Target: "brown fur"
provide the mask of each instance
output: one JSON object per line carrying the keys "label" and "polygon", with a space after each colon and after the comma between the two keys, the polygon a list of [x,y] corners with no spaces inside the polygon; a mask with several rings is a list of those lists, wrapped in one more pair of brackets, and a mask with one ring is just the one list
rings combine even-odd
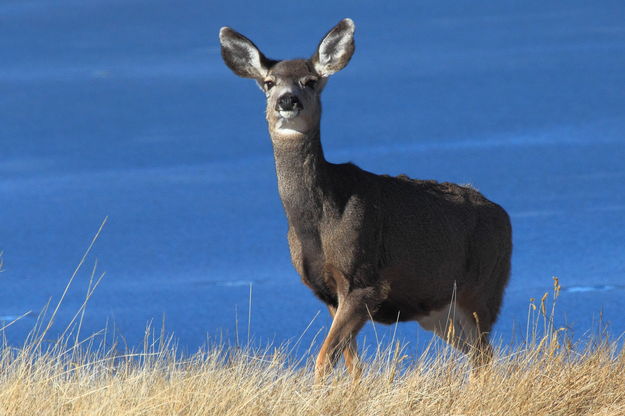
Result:
{"label": "brown fur", "polygon": [[[344,351],[349,370],[357,374],[355,336],[369,318],[382,323],[411,320],[422,320],[443,309],[455,299],[462,316],[465,334],[448,340],[466,352],[478,350],[480,358],[490,354],[488,334],[498,314],[509,275],[512,245],[510,220],[505,211],[471,187],[376,174],[365,171],[352,164],[333,164],[325,161],[320,140],[319,125],[321,112],[320,95],[328,75],[341,69],[347,64],[354,49],[352,22],[345,19],[328,33],[310,60],[271,61],[264,57],[248,39],[230,29],[222,30],[222,54],[227,64],[238,74],[252,74],[261,86],[269,79],[275,84],[272,88],[264,88],[267,95],[267,119],[274,149],[279,191],[289,223],[288,239],[293,263],[302,280],[327,305],[333,317],[333,323],[317,359],[317,378],[323,377]],[[296,94],[304,107],[294,121],[282,119],[278,103],[281,94]],[[479,335],[467,334],[477,325],[466,318],[474,314],[479,318]],[[242,68],[240,63],[256,53],[262,57]],[[445,329],[439,324],[432,324],[431,330],[444,337]],[[319,80],[314,90],[303,85],[306,79]],[[235,55],[241,48],[247,52]]]}

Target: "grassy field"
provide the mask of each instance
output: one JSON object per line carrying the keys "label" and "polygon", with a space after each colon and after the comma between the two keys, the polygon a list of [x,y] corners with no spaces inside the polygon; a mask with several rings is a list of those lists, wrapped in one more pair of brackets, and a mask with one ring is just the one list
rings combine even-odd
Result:
{"label": "grassy field", "polygon": [[13,348],[5,344],[0,351],[0,415],[237,415],[602,415],[625,415],[625,352],[619,343],[601,339],[586,339],[583,346],[572,344],[565,331],[552,326],[553,305],[548,312],[544,296],[538,307],[530,303],[526,341],[522,346],[497,348],[493,364],[472,375],[466,358],[447,347],[435,344],[419,357],[408,357],[398,343],[371,353],[363,364],[365,374],[355,382],[339,367],[325,383],[314,386],[312,365],[293,361],[286,347],[261,351],[248,348],[213,346],[190,357],[182,357],[164,335],[147,331],[142,352],[119,352],[115,345],[107,347],[106,335],[96,334],[81,340],[79,331],[86,301],[65,333],[56,342],[44,341],[55,314],[56,308],[46,324],[40,320],[23,348]]}
{"label": "grassy field", "polygon": [[364,376],[356,383],[340,369],[325,384],[314,386],[311,366],[293,366],[279,350],[262,352],[238,349],[214,348],[185,359],[177,358],[173,347],[152,345],[140,354],[124,354],[65,344],[50,348],[27,347],[20,349],[2,348],[0,360],[0,415],[335,415],[625,415],[625,354],[606,342],[580,352],[559,342],[556,335],[543,339],[530,347],[513,351],[499,351],[494,365],[472,378],[466,360],[448,349],[411,360],[403,356],[399,347],[381,353],[366,363]]}
{"label": "grassy field", "polygon": [[[60,300],[41,315],[24,345],[18,348],[0,343],[0,416],[93,415],[334,415],[625,415],[625,352],[621,342],[609,341],[605,335],[572,343],[563,329],[554,326],[555,304],[560,288],[556,278],[550,303],[547,294],[538,302],[530,300],[524,342],[513,347],[497,347],[494,362],[472,377],[466,358],[445,346],[435,345],[417,357],[407,356],[399,343],[371,352],[363,363],[364,374],[355,382],[339,367],[325,383],[314,386],[312,364],[294,361],[286,346],[262,351],[247,348],[212,346],[189,357],[178,354],[170,337],[147,330],[142,352],[121,351],[105,332],[82,337],[80,330],[86,306],[102,277],[97,277],[94,268],[84,302],[60,336],[50,341],[49,334],[67,291],[84,261],[83,257]],[[0,328],[0,336],[10,328],[10,323]]]}

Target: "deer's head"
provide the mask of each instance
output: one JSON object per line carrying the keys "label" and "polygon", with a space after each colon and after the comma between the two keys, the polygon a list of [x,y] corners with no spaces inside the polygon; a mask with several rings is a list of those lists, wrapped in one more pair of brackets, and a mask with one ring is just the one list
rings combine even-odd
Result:
{"label": "deer's head", "polygon": [[354,52],[354,22],[347,18],[342,20],[324,36],[312,57],[308,59],[278,60],[268,59],[249,39],[230,28],[224,26],[220,31],[220,38],[222,57],[229,68],[236,74],[242,77],[254,79],[266,95],[266,116],[272,136],[290,137],[307,134],[319,127],[321,111],[320,96],[328,77],[346,66]]}

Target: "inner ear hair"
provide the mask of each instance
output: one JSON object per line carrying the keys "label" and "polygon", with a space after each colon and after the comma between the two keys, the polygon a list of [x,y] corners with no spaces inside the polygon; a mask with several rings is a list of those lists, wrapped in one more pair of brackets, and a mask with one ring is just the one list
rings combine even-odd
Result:
{"label": "inner ear hair", "polygon": [[355,50],[354,36],[355,26],[351,19],[347,18],[342,20],[326,34],[319,44],[316,52],[312,59],[315,69],[321,76],[326,77],[344,68],[349,62]]}
{"label": "inner ear hair", "polygon": [[269,68],[274,65],[277,61],[266,58],[254,43],[248,38],[228,27],[222,27],[219,35],[221,47],[221,54],[224,61],[229,68],[236,74],[242,77],[255,79],[260,82],[265,76]]}

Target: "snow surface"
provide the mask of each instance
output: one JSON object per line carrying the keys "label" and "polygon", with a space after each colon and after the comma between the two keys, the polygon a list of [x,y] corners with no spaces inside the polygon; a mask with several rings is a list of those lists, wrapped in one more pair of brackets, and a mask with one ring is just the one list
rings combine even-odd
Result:
{"label": "snow surface", "polygon": [[[270,58],[309,56],[325,32],[344,16],[355,19],[357,51],[349,66],[332,78],[325,91],[322,137],[329,161],[352,161],[369,171],[472,184],[511,213],[514,232],[513,274],[494,336],[507,342],[524,334],[529,298],[540,298],[558,275],[563,286],[558,308],[558,321],[579,336],[591,330],[601,314],[614,336],[625,331],[625,49],[625,5],[622,1],[486,2],[465,1],[339,2],[240,2],[104,0],[4,0],[0,7],[0,250],[4,252],[0,306],[0,327],[26,312],[34,312],[5,331],[9,342],[20,344],[47,300],[59,296],[104,217],[110,219],[66,298],[57,328],[62,329],[82,302],[93,265],[107,274],[88,306],[83,335],[112,325],[132,345],[139,345],[148,319],[174,333],[183,349],[194,351],[210,337],[246,342],[251,287],[251,337],[259,344],[300,339],[302,352],[330,321],[323,306],[300,281],[290,262],[286,238],[286,222],[278,196],[271,149],[263,114],[264,97],[253,82],[234,77],[220,59],[217,34],[220,27],[228,24],[251,38]],[[368,340],[398,336],[417,347],[431,338],[414,323],[396,327],[370,326],[361,335]]]}

